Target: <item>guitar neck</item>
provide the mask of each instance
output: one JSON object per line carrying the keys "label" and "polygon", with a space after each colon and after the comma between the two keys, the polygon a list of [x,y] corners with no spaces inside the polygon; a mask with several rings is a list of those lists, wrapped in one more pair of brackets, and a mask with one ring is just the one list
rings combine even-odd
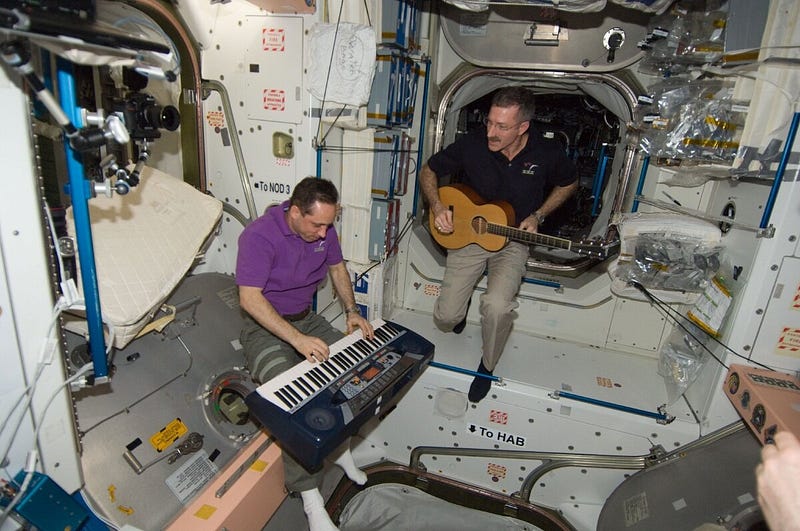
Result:
{"label": "guitar neck", "polygon": [[564,249],[571,250],[573,241],[567,239],[536,233],[528,232],[517,228],[491,223],[489,223],[487,229],[489,233],[495,234],[528,244],[535,244]]}

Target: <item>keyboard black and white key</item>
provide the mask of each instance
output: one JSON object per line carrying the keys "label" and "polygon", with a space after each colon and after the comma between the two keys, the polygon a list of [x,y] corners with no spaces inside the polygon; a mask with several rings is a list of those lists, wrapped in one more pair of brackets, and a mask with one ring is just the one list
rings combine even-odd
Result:
{"label": "keyboard black and white key", "polygon": [[334,450],[348,437],[356,433],[367,420],[386,411],[399,400],[402,391],[411,385],[433,357],[434,345],[409,329],[395,323],[375,319],[372,323],[375,333],[374,339],[368,340],[358,330],[330,346],[329,360],[313,363],[305,360],[262,385],[245,399],[250,412],[281,444],[282,448],[312,472],[322,467],[324,458]]}
{"label": "keyboard black and white key", "polygon": [[265,398],[287,412],[294,412],[331,384],[364,360],[378,349],[403,333],[403,329],[381,320],[377,320],[372,323],[375,331],[374,339],[364,339],[360,329],[331,345],[329,359],[322,362],[310,362],[305,360],[259,387],[258,392]]}

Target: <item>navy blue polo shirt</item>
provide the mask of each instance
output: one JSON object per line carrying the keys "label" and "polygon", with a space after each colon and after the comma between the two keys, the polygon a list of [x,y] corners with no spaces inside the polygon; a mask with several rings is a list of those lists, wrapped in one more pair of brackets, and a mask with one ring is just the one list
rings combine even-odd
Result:
{"label": "navy blue polo shirt", "polygon": [[510,161],[501,152],[493,152],[488,149],[486,129],[482,128],[468,134],[434,155],[428,161],[429,167],[439,176],[461,176],[460,182],[470,187],[486,201],[506,200],[513,207],[515,215],[514,227],[541,206],[545,199],[545,191],[554,186],[567,186],[576,181],[576,169],[574,163],[567,157],[559,141],[543,138],[537,131],[530,129],[526,146]]}

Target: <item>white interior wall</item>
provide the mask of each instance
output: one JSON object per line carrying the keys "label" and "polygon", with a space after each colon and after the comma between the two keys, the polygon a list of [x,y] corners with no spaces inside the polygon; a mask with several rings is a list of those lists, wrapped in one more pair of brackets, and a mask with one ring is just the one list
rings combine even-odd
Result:
{"label": "white interior wall", "polygon": [[[10,448],[6,469],[13,475],[25,468],[28,452],[37,448],[40,453],[36,469],[47,474],[70,494],[81,486],[82,481],[69,392],[62,387],[65,376],[59,329],[51,329],[54,302],[50,264],[38,177],[34,170],[35,155],[31,137],[30,108],[19,78],[0,67],[0,110],[4,118],[4,127],[0,128],[0,155],[4,168],[0,176],[0,307],[0,356],[4,369],[0,374],[0,410],[9,423],[0,435],[0,449]],[[34,385],[32,408],[26,411],[17,406],[27,387]],[[37,381],[34,377],[43,352],[53,352],[45,358],[53,360],[44,367]],[[18,431],[11,430],[20,415],[24,415]],[[34,430],[39,428],[39,445],[34,439]]]}

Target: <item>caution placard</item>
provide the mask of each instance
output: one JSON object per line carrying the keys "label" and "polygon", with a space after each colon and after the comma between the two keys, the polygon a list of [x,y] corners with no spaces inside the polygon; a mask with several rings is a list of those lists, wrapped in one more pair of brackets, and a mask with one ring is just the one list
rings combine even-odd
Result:
{"label": "caution placard", "polygon": [[792,300],[792,309],[795,310],[800,310],[800,285],[798,285]]}
{"label": "caution placard", "polygon": [[788,327],[783,327],[783,328],[780,334],[776,348],[777,353],[781,355],[785,355],[797,357],[800,357],[800,329]]}
{"label": "caution placard", "polygon": [[206,119],[209,126],[213,128],[220,128],[224,127],[225,123],[225,119],[223,111],[209,111],[206,115]]}
{"label": "caution placard", "polygon": [[487,474],[495,480],[504,479],[507,474],[507,467],[499,464],[493,463],[487,463]]}
{"label": "caution placard", "polygon": [[263,100],[263,107],[265,110],[276,111],[286,111],[286,91],[281,89],[264,89],[262,98]]}
{"label": "caution placard", "polygon": [[508,415],[506,412],[492,409],[490,412],[489,417],[489,422],[505,425],[508,423]]}
{"label": "caution placard", "polygon": [[277,52],[284,52],[286,43],[285,28],[262,28],[262,48],[264,51]]}
{"label": "caution placard", "polygon": [[187,426],[182,422],[180,418],[176,418],[155,434],[150,437],[150,443],[157,452],[161,452],[167,448],[188,431]]}

